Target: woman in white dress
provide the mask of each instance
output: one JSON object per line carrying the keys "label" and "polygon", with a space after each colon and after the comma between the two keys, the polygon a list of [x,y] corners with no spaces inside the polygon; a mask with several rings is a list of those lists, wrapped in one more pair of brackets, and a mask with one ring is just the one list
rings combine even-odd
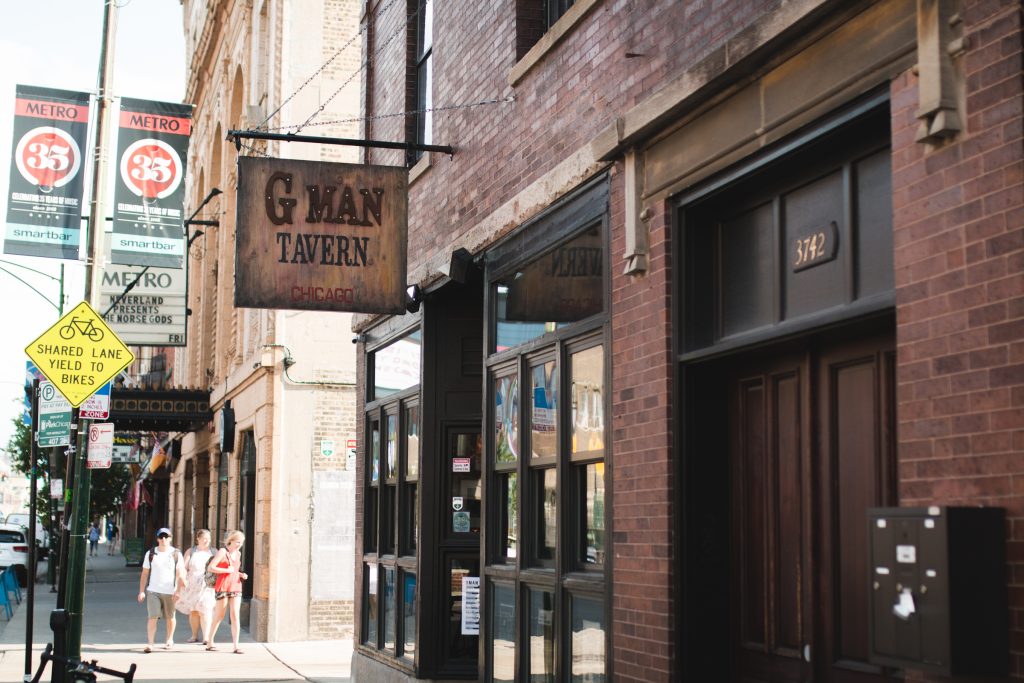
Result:
{"label": "woman in white dress", "polygon": [[215,602],[214,588],[206,585],[204,576],[207,563],[213,555],[210,545],[211,533],[206,529],[200,529],[196,535],[196,545],[189,549],[184,556],[186,571],[186,584],[176,605],[178,611],[188,615],[191,629],[191,638],[186,642],[193,643],[200,642],[198,629],[201,629],[202,641],[205,645],[209,637],[213,609]]}

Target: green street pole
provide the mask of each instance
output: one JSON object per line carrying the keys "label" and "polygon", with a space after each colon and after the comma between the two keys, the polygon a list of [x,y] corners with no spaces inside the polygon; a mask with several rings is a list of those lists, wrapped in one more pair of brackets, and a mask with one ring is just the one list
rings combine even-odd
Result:
{"label": "green street pole", "polygon": [[[108,118],[112,104],[111,88],[112,84],[116,11],[114,0],[104,0],[105,7],[98,88],[98,108],[93,180],[90,214],[90,228],[85,271],[85,298],[95,310],[99,307],[99,281],[102,272],[99,261],[103,258],[104,217],[104,195],[106,188]],[[74,455],[75,472],[69,535],[67,609],[67,656],[71,659],[80,659],[83,621],[86,544],[86,530],[89,514],[91,490],[91,471],[85,467],[85,423],[79,418],[77,441],[79,445]]]}
{"label": "green street pole", "polygon": [[[57,565],[60,554],[60,541],[63,535],[61,531],[61,519],[63,506],[58,504],[58,500],[53,498],[51,493],[47,495],[50,503],[49,517],[50,525],[50,545],[47,563],[47,581],[51,586],[51,593],[57,593]],[[53,482],[58,476],[59,471],[57,463],[60,448],[51,448],[48,455],[49,475],[49,481]],[[58,320],[63,317],[64,295],[64,264],[60,263],[60,268],[58,309]]]}

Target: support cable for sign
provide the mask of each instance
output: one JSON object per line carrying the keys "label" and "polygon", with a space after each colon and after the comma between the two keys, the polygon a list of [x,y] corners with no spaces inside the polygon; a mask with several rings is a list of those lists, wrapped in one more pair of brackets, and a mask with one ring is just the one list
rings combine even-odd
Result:
{"label": "support cable for sign", "polygon": [[[396,38],[403,33],[411,22],[418,17],[420,12],[431,0],[420,0],[415,11],[407,15],[404,23],[399,24],[395,30],[375,49],[373,55],[367,55],[367,58],[360,63],[360,67],[335,89],[305,121],[297,126],[289,126],[295,129],[293,133],[298,133],[315,119],[345,87],[364,72],[370,64],[372,58],[379,54]],[[298,93],[298,89],[259,125],[253,131],[265,130],[270,131],[264,126]],[[337,53],[298,88],[301,90],[335,58]],[[395,2],[394,0],[378,10],[378,15],[382,15]],[[359,34],[349,40],[350,44]],[[282,130],[279,126],[276,130]]]}
{"label": "support cable for sign", "polygon": [[239,140],[250,139],[334,145],[353,146],[369,148],[397,149],[411,151],[430,151],[442,153],[452,156],[455,148],[447,145],[440,145],[361,139],[322,137],[298,135],[291,133],[267,133],[255,131],[228,130],[227,139],[235,143],[236,149],[240,149],[243,145]]}
{"label": "support cable for sign", "polygon": [[[321,73],[339,56],[347,49],[365,32],[365,24],[347,41],[337,50],[290,95],[254,129],[257,130],[270,130],[264,126],[277,114],[300,92],[307,86]],[[388,10],[397,0],[391,0],[376,11],[381,14]]]}
{"label": "support cable for sign", "polygon": [[[311,122],[303,126],[308,127],[313,127],[382,120],[392,118],[416,116],[423,114],[449,111],[472,108],[480,106],[511,103],[516,100],[515,95],[510,95],[503,98],[495,98],[460,104],[438,106],[392,113],[371,115],[326,121]],[[283,131],[300,127],[295,124],[262,128],[266,132]]]}

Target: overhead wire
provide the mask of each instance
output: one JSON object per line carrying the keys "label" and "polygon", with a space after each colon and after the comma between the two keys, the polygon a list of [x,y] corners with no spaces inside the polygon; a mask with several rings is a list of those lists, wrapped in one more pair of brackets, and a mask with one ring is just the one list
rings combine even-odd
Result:
{"label": "overhead wire", "polygon": [[[365,30],[365,24],[347,41],[337,50],[315,71],[272,112],[258,125],[253,130],[270,130],[269,128],[265,128],[266,124],[277,114],[297,95],[308,85],[363,34]],[[381,13],[385,12],[399,0],[390,0],[377,11]]]}

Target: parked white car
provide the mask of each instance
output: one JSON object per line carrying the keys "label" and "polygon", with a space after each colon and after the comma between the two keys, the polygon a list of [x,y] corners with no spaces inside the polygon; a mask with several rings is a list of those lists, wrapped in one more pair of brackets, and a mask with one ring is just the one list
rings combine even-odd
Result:
{"label": "parked white car", "polygon": [[0,524],[0,570],[13,565],[20,586],[27,585],[29,558],[29,548],[23,528],[19,524]]}
{"label": "parked white car", "polygon": [[[17,525],[24,531],[27,539],[28,535],[29,513],[19,512],[14,513],[9,513],[4,521],[7,525]],[[37,524],[35,529],[36,541],[37,546],[46,549],[50,548],[50,537],[48,532],[44,526],[37,520]]]}

